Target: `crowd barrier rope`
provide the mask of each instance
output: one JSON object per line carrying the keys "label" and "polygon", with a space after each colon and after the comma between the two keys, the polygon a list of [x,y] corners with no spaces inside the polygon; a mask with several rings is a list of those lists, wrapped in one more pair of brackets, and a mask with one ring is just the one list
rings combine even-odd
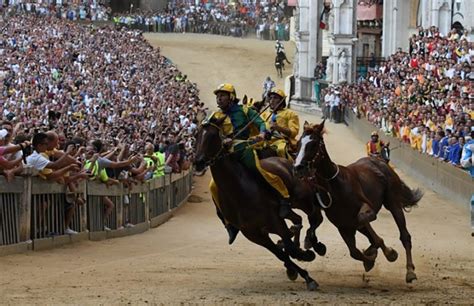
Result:
{"label": "crowd barrier rope", "polygon": [[[7,183],[4,178],[0,178],[0,256],[30,250],[48,249],[60,245],[83,240],[100,240],[140,233],[157,226],[169,219],[174,211],[184,203],[191,192],[192,182],[192,171],[184,171],[178,174],[167,174],[161,177],[155,178],[144,183],[128,186],[121,184],[107,187],[103,184],[93,181],[81,182],[73,193],[67,191],[64,185],[45,181],[39,178],[30,176],[20,177],[15,177],[14,181]],[[67,215],[71,213],[74,209],[69,228],[79,234],[67,235],[66,230],[66,223]],[[78,198],[85,200],[85,205],[74,204]]]}

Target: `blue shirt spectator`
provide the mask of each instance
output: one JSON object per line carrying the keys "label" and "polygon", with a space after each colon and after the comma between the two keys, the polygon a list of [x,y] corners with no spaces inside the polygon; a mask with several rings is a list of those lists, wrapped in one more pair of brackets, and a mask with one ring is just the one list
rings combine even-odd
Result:
{"label": "blue shirt spectator", "polygon": [[439,156],[440,144],[440,140],[439,140],[435,138],[432,143],[432,146],[433,156]]}
{"label": "blue shirt spectator", "polygon": [[447,158],[450,163],[455,165],[459,165],[460,163],[461,151],[461,147],[457,139],[455,138],[453,138],[453,142],[448,148],[448,153]]}
{"label": "blue shirt spectator", "polygon": [[[461,166],[469,171],[472,178],[473,177],[474,179],[474,165],[473,161],[474,157],[474,139],[472,139],[467,141],[463,148],[461,158],[460,160]],[[474,135],[474,132],[471,132],[471,135]]]}
{"label": "blue shirt spectator", "polygon": [[449,145],[449,136],[445,136],[440,140],[439,155],[438,155],[440,159],[446,160],[447,158],[447,152]]}

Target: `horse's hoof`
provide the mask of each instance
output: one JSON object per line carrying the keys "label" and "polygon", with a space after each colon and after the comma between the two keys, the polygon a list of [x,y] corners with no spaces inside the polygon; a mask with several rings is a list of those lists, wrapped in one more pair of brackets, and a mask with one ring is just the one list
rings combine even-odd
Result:
{"label": "horse's hoof", "polygon": [[365,261],[364,264],[365,271],[368,272],[374,267],[375,263],[375,261]]}
{"label": "horse's hoof", "polygon": [[311,281],[307,283],[307,289],[310,291],[315,291],[319,286],[317,282],[313,280],[311,280]]}
{"label": "horse's hoof", "polygon": [[315,253],[314,252],[310,250],[307,250],[303,252],[304,256],[302,256],[302,260],[305,261],[309,262],[314,260],[316,257]]}
{"label": "horse's hoof", "polygon": [[[389,248],[387,254],[386,253],[386,258],[389,262],[393,262],[397,260],[398,256],[398,255],[397,251],[392,248]],[[416,276],[415,277],[416,279]]]}
{"label": "horse's hoof", "polygon": [[327,250],[326,246],[322,243],[318,242],[314,247],[314,249],[318,255],[323,256],[325,256]]}
{"label": "horse's hoof", "polygon": [[377,248],[373,247],[369,247],[368,249],[363,252],[364,255],[368,257],[373,257],[373,256],[377,257],[378,252]]}
{"label": "horse's hoof", "polygon": [[316,256],[314,252],[310,250],[303,251],[301,248],[294,256],[290,255],[292,257],[299,261],[309,262],[313,261],[316,257]]}
{"label": "horse's hoof", "polygon": [[289,280],[294,281],[297,279],[298,275],[297,271],[292,269],[287,269],[286,272],[287,276]]}
{"label": "horse's hoof", "polygon": [[408,271],[406,275],[406,281],[407,283],[411,283],[415,280],[417,280],[417,278],[416,274],[412,271]]}

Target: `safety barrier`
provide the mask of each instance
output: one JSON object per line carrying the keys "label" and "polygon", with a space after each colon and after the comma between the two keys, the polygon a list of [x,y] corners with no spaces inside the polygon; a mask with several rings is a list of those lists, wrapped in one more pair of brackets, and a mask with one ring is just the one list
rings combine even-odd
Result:
{"label": "safety barrier", "polygon": [[[98,240],[134,234],[143,232],[164,222],[172,216],[173,211],[185,202],[191,190],[192,182],[192,174],[189,170],[178,174],[170,174],[139,184],[130,186],[118,185],[109,186],[93,181],[80,183],[73,192],[67,192],[64,185],[48,182],[36,177],[16,177],[13,182],[8,183],[0,177],[0,255],[4,255],[29,250],[39,250],[53,247],[64,244],[82,240]],[[70,229],[79,233],[74,235],[66,235],[66,223],[70,219]],[[86,201],[84,205],[76,205],[78,197]]]}
{"label": "safety barrier", "polygon": [[[433,190],[464,206],[469,203],[474,191],[474,181],[467,172],[427,155],[422,154],[415,150],[409,145],[396,138],[381,134],[381,137],[385,142],[389,141],[391,149],[391,159],[395,166],[401,169],[410,175],[424,182]],[[370,134],[376,127],[368,122],[366,119],[358,119],[350,109],[346,109],[345,114],[345,120],[350,127],[359,139],[363,141],[367,141]]]}

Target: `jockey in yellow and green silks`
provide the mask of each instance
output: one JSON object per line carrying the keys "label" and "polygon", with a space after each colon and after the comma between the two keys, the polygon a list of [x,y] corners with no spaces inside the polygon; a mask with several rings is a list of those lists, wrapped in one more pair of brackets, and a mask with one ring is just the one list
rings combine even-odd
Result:
{"label": "jockey in yellow and green silks", "polygon": [[[248,169],[254,173],[264,178],[266,182],[272,186],[282,197],[280,211],[280,217],[286,217],[290,210],[289,197],[289,193],[284,183],[280,177],[263,169],[260,164],[257,154],[253,148],[246,142],[242,142],[242,140],[248,140],[252,129],[248,126],[245,130],[241,131],[249,122],[253,120],[253,126],[257,128],[260,133],[254,140],[263,140],[267,129],[265,123],[255,110],[239,104],[234,86],[227,83],[223,83],[213,92],[216,96],[216,101],[220,111],[214,112],[211,116],[211,118],[221,119],[225,117],[224,121],[221,128],[224,135],[227,139],[224,142],[232,140],[230,138],[237,133],[240,134],[233,140],[232,149],[238,160]],[[210,183],[210,190],[217,207],[219,207],[218,188],[213,179]],[[229,243],[232,243],[238,231],[234,228],[230,230],[230,223],[227,227],[230,236]]]}

